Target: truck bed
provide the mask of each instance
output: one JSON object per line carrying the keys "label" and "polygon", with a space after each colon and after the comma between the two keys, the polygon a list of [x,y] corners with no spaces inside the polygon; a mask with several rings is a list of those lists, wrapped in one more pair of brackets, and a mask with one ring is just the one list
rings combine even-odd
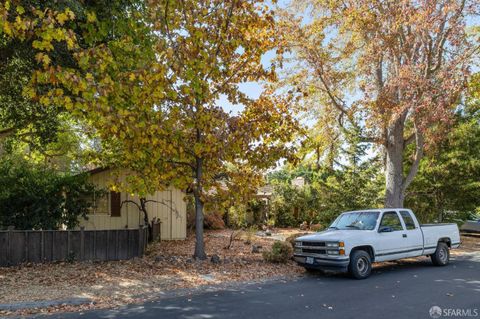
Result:
{"label": "truck bed", "polygon": [[448,239],[450,244],[451,248],[457,248],[460,243],[460,238],[457,224],[453,223],[444,223],[440,224],[421,224],[420,227],[422,231],[424,239],[424,254],[430,254],[434,252],[438,243],[440,239]]}

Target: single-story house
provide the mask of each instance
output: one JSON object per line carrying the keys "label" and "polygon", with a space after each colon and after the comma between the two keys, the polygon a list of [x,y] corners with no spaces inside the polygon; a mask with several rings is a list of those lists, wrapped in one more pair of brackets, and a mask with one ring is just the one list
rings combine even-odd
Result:
{"label": "single-story house", "polygon": [[[109,190],[110,185],[117,179],[125,180],[125,176],[129,175],[125,172],[118,174],[107,168],[98,168],[88,172],[90,181],[100,188],[108,190],[103,196],[94,196],[92,208],[86,219],[81,218],[79,227],[83,227],[87,230],[98,230],[121,229],[125,228],[136,229],[144,225],[144,217],[138,206],[128,201],[133,201],[140,205],[139,196],[125,192],[117,192]],[[146,204],[149,220],[158,219],[161,223],[160,232],[162,240],[181,240],[186,238],[186,209],[185,193],[179,189],[171,187],[165,190],[157,191],[153,194],[145,197],[148,200],[153,200]]]}

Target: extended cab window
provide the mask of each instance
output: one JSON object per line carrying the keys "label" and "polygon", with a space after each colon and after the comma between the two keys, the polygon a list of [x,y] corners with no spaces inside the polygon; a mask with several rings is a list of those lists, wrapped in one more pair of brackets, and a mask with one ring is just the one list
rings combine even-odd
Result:
{"label": "extended cab window", "polygon": [[400,220],[396,212],[385,212],[383,216],[380,225],[379,229],[390,227],[394,231],[403,230]]}
{"label": "extended cab window", "polygon": [[407,229],[408,230],[412,230],[416,228],[415,223],[411,215],[408,211],[400,211],[400,213],[404,221],[405,225]]}

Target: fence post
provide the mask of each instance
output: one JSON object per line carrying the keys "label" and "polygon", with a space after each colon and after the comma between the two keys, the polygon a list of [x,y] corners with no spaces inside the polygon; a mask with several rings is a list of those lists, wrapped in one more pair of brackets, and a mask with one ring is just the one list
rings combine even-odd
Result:
{"label": "fence post", "polygon": [[96,243],[97,239],[96,238],[96,232],[97,234],[96,230],[93,234],[93,256],[92,260],[97,260],[96,247]]}
{"label": "fence post", "polygon": [[143,243],[141,239],[143,238],[144,241],[144,226],[140,226],[139,229],[139,233],[138,242],[139,244],[138,249],[137,256],[140,257],[143,255],[143,251],[142,249]]}
{"label": "fence post", "polygon": [[69,230],[67,230],[67,250],[66,259],[69,260],[70,260],[71,254],[71,231]]}
{"label": "fence post", "polygon": [[43,263],[45,260],[45,233],[43,229],[41,231],[41,244],[40,242],[41,248],[41,253],[40,251],[41,257],[41,262]]}
{"label": "fence post", "polygon": [[85,235],[84,231],[85,227],[83,226],[81,226],[80,229],[80,260],[82,260],[82,262],[85,258]]}
{"label": "fence post", "polygon": [[29,253],[28,244],[28,231],[24,231],[24,236],[25,244],[24,242],[25,251],[24,262],[28,262],[29,261],[28,257]]}
{"label": "fence post", "polygon": [[11,234],[12,230],[13,229],[9,228],[7,234],[7,264],[10,265],[11,265],[11,259],[12,261],[11,252]]}
{"label": "fence post", "polygon": [[120,259],[119,256],[119,231],[118,228],[115,232],[115,260],[119,260]]}
{"label": "fence post", "polygon": [[160,243],[162,240],[162,235],[161,230],[162,222],[160,219],[159,224],[159,232],[158,239]]}
{"label": "fence post", "polygon": [[110,237],[112,233],[112,231],[111,230],[107,230],[106,233],[106,245],[105,249],[106,253],[106,260],[109,260],[109,250],[110,246],[109,248]]}

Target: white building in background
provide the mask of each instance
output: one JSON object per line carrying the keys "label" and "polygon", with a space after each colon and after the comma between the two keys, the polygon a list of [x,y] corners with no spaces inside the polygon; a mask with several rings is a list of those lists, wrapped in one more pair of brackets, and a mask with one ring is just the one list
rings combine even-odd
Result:
{"label": "white building in background", "polygon": [[[133,201],[139,204],[139,197],[125,192],[115,192],[108,189],[115,179],[119,179],[124,180],[128,173],[115,174],[109,169],[99,168],[88,172],[90,181],[98,187],[102,188],[107,190],[107,194],[98,198],[94,198],[94,207],[91,212],[87,215],[88,220],[81,218],[79,227],[83,227],[87,230],[98,230],[121,229],[127,228],[136,229],[144,225],[144,217],[135,204],[126,202],[127,201]],[[145,197],[148,200],[154,200],[146,204],[150,222],[155,218],[161,222],[160,235],[161,233],[161,240],[181,240],[186,238],[186,212],[187,208],[184,198],[186,194],[179,189],[172,188],[162,191],[157,191],[153,194]]]}

